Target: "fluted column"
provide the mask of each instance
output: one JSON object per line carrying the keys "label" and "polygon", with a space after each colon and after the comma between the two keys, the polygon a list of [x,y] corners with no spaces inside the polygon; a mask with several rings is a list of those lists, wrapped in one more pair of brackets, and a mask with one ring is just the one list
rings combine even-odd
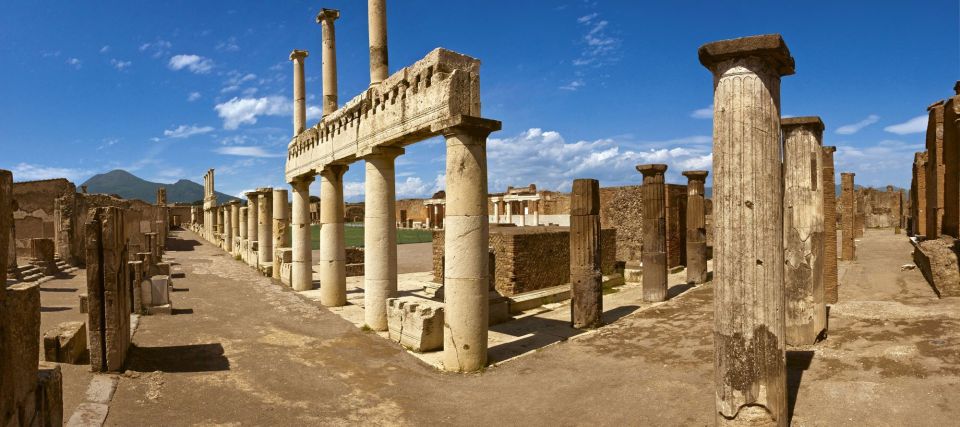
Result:
{"label": "fluted column", "polygon": [[[275,252],[279,249],[284,248],[289,248],[291,239],[290,231],[290,205],[288,201],[289,198],[287,189],[274,189],[272,197],[273,235],[273,247]],[[280,272],[282,257],[277,257],[275,253],[273,259],[272,277],[279,280],[281,277]]]}
{"label": "fluted column", "polygon": [[599,181],[592,179],[575,179],[573,184],[570,202],[570,270],[571,292],[571,323],[574,328],[595,328],[602,325],[603,301],[600,243],[600,218]]}
{"label": "fluted column", "polygon": [[310,216],[310,200],[309,187],[314,180],[314,176],[303,176],[291,182],[292,194],[292,246],[291,285],[294,290],[299,291],[311,290],[313,286],[312,263],[311,225]]}
{"label": "fluted column", "polygon": [[230,202],[230,209],[231,225],[230,229],[231,241],[228,251],[232,254],[234,253],[234,246],[238,241],[240,234],[240,203],[237,199]]}
{"label": "fluted column", "polygon": [[646,164],[635,167],[643,176],[642,195],[643,211],[642,280],[644,301],[654,302],[667,300],[666,224],[664,174],[667,169],[666,164]]}
{"label": "fluted column", "polygon": [[315,20],[321,25],[323,50],[322,51],[322,66],[323,98],[322,111],[325,116],[337,110],[338,106],[337,86],[336,47],[335,28],[334,21],[340,17],[340,10],[328,9],[322,9]]}
{"label": "fluted column", "polygon": [[368,20],[369,42],[370,64],[370,76],[371,86],[384,80],[389,76],[388,61],[387,36],[387,23],[386,0],[368,0]]}
{"label": "fluted column", "polygon": [[259,194],[258,199],[258,265],[268,264],[272,265],[273,255],[273,239],[272,230],[273,226],[272,215],[272,188],[261,188],[257,190]]}
{"label": "fluted column", "polygon": [[823,273],[822,277],[825,303],[832,304],[838,301],[837,229],[836,222],[836,201],[834,155],[836,147],[824,146],[822,150],[822,167],[824,224],[823,243]]}
{"label": "fluted column", "polygon": [[222,236],[223,240],[223,249],[229,253],[232,249],[233,236],[232,235],[232,216],[230,206],[226,205],[227,206],[223,206],[221,210],[223,218]]}
{"label": "fluted column", "polygon": [[826,310],[823,285],[823,213],[822,148],[823,123],[819,117],[794,117],[781,119],[783,136],[784,220],[784,246],[785,328],[787,345],[812,345],[826,328]]}
{"label": "fluted column", "polygon": [[377,332],[387,330],[386,299],[396,296],[397,286],[397,268],[395,206],[395,158],[404,152],[402,148],[388,147],[378,148],[374,152],[365,156],[366,166],[364,234],[364,304],[366,325]]}
{"label": "fluted column", "polygon": [[841,173],[841,207],[842,211],[841,220],[842,232],[841,237],[841,260],[856,260],[855,234],[856,200],[854,179],[855,173]]}
{"label": "fluted column", "polygon": [[303,50],[293,50],[290,55],[290,59],[293,63],[294,70],[293,85],[294,98],[293,133],[294,136],[298,135],[306,129],[306,111],[304,65],[305,58],[308,56],[308,52]]}
{"label": "fluted column", "polygon": [[255,191],[244,193],[248,200],[248,207],[247,229],[248,239],[246,259],[247,263],[252,266],[256,266],[258,261],[255,251],[258,247],[259,221],[258,193]]}
{"label": "fluted column", "polygon": [[702,170],[684,171],[682,174],[688,178],[687,190],[688,192],[686,214],[686,262],[687,282],[698,284],[707,282],[707,250],[705,216],[705,182],[708,172]]}
{"label": "fluted column", "polygon": [[698,52],[700,61],[714,76],[713,183],[714,264],[714,320],[716,424],[737,426],[788,425],[784,333],[782,178],[780,136],[780,77],[794,73],[794,61],[780,35],[764,35],[714,42],[701,46]]}
{"label": "fluted column", "polygon": [[319,266],[321,281],[321,304],[330,307],[346,305],[346,269],[344,227],[343,175],[349,168],[345,165],[328,165],[321,173],[321,188],[320,219],[321,224],[320,245],[320,261]]}

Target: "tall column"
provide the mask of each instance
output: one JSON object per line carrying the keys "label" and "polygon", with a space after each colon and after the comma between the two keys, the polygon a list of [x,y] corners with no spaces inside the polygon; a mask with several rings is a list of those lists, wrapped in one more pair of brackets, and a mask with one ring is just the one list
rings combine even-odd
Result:
{"label": "tall column", "polygon": [[258,262],[260,265],[265,264],[272,264],[273,255],[272,216],[272,188],[261,188],[257,190],[259,194],[258,199]]}
{"label": "tall column", "polygon": [[232,249],[232,245],[233,239],[232,232],[232,217],[229,204],[221,207],[221,211],[223,218],[222,236],[223,248],[229,253]]}
{"label": "tall column", "polygon": [[535,200],[531,203],[533,204],[533,208],[534,218],[533,225],[536,226],[540,225],[540,202],[539,200]]}
{"label": "tall column", "polygon": [[666,224],[666,218],[664,184],[664,174],[667,168],[666,164],[646,164],[635,167],[643,176],[642,195],[643,211],[642,280],[644,301],[654,302],[667,300]]}
{"label": "tall column", "polygon": [[686,214],[686,260],[687,282],[699,284],[707,281],[707,254],[705,212],[705,182],[708,172],[702,170],[684,171],[682,174],[688,178],[687,192],[688,191]]}
{"label": "tall column", "polygon": [[240,202],[237,200],[233,200],[230,204],[231,226],[230,232],[231,238],[231,243],[229,251],[233,254],[234,248],[233,249],[234,242],[238,241],[240,234]]}
{"label": "tall column", "polygon": [[794,73],[794,61],[781,37],[775,34],[719,41],[701,46],[698,52],[700,61],[714,75],[713,186],[714,259],[714,318],[716,425],[788,425],[784,332],[782,183],[780,151],[780,77]]}
{"label": "tall column", "polygon": [[824,300],[823,275],[823,210],[824,186],[822,180],[822,138],[824,126],[819,117],[795,117],[782,119],[784,196],[783,201],[784,252],[785,324],[787,345],[809,345],[815,343],[818,337],[826,329],[826,308]]}
{"label": "tall column", "polygon": [[512,214],[512,207],[513,203],[509,201],[505,201],[506,213],[506,221],[509,225],[513,223]]}
{"label": "tall column", "polygon": [[[956,96],[947,98],[943,108],[942,134],[943,174],[943,191],[942,233],[956,238],[960,237],[960,128],[960,92]],[[954,87],[960,89],[960,84]]]}
{"label": "tall column", "polygon": [[249,231],[249,227],[247,221],[249,208],[244,206],[239,208],[239,234],[241,245],[241,251],[243,251],[246,246],[248,241]]}
{"label": "tall column", "polygon": [[602,325],[603,301],[600,245],[599,190],[599,181],[592,179],[575,179],[573,184],[570,202],[570,270],[571,292],[571,323],[574,328],[595,328]]}
{"label": "tall column", "polygon": [[[274,189],[272,194],[273,238],[273,247],[275,251],[281,248],[290,248],[291,235],[290,208],[288,193],[287,189]],[[281,278],[280,271],[282,258],[274,256],[273,261],[272,277],[279,280]]]}
{"label": "tall column", "polygon": [[841,207],[842,211],[841,218],[841,260],[856,260],[855,231],[856,199],[854,188],[854,173],[841,173]]}
{"label": "tall column", "polygon": [[298,135],[306,129],[306,101],[305,88],[304,65],[305,58],[308,56],[308,52],[303,50],[293,50],[290,55],[289,59],[293,62],[294,72],[293,84],[294,100],[293,129],[293,136]]}
{"label": "tall column", "polygon": [[838,281],[837,242],[836,200],[834,158],[835,146],[824,146],[822,150],[822,157],[823,206],[824,212],[823,257],[823,273],[824,303],[832,304],[838,302]]}
{"label": "tall column", "polygon": [[935,239],[940,236],[942,229],[942,212],[944,204],[943,182],[944,176],[943,133],[943,121],[944,105],[943,101],[939,101],[928,107],[929,116],[926,134],[926,146],[928,157],[926,176],[927,200],[927,214],[925,236],[930,239]]}
{"label": "tall column", "polygon": [[[292,244],[291,287],[298,292],[313,289],[312,263],[311,225],[310,216],[310,199],[309,188],[314,179],[314,176],[303,176],[290,182],[292,189]],[[321,288],[325,285],[321,281]]]}
{"label": "tall column", "polygon": [[500,123],[495,121],[472,118],[467,122],[445,129],[443,133],[446,139],[446,197],[447,213],[444,237],[445,252],[444,271],[445,311],[443,363],[445,371],[471,372],[482,369],[487,362],[489,310],[489,273],[488,269],[489,227],[487,212],[487,178],[486,139],[490,132],[500,129]]}
{"label": "tall column", "polygon": [[322,9],[315,20],[321,25],[322,35],[322,81],[323,85],[322,89],[323,97],[322,111],[325,116],[337,110],[338,106],[338,101],[336,55],[336,51],[335,28],[334,21],[340,17],[340,10],[328,9]]}
{"label": "tall column", "polygon": [[345,165],[328,165],[321,173],[321,189],[320,220],[321,224],[320,249],[321,304],[329,307],[342,306],[346,304],[346,270],[344,224],[343,176],[349,168]]}
{"label": "tall column", "polygon": [[258,262],[253,252],[258,246],[259,219],[258,194],[255,190],[250,192],[244,193],[248,200],[248,216],[247,220],[248,248],[247,260],[248,264],[255,266]]}
{"label": "tall column", "polygon": [[396,296],[397,286],[397,267],[395,205],[395,158],[404,152],[403,148],[391,147],[376,147],[374,152],[365,156],[366,166],[365,191],[364,240],[364,304],[366,325],[377,332],[387,330],[387,322],[386,299]]}
{"label": "tall column", "polygon": [[368,20],[371,86],[385,80],[389,75],[388,65],[386,0],[368,0]]}
{"label": "tall column", "polygon": [[914,214],[913,221],[913,231],[914,235],[925,235],[927,227],[926,218],[927,218],[926,179],[926,172],[928,156],[926,151],[915,153],[914,164],[914,175],[916,183],[916,193],[911,195],[912,210]]}

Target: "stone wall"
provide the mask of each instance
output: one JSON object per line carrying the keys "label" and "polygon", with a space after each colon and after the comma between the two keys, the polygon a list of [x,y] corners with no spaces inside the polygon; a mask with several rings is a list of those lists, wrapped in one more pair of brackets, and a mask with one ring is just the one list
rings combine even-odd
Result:
{"label": "stone wall", "polygon": [[670,268],[686,264],[686,221],[687,191],[687,185],[665,184],[665,195],[667,199],[665,206],[667,223],[666,232],[666,251],[667,267]]}
{"label": "stone wall", "polygon": [[423,199],[402,199],[396,201],[396,220],[401,223],[404,218],[408,221],[424,223],[425,225],[427,218],[427,209],[423,202]]}
{"label": "stone wall", "polygon": [[889,186],[884,190],[880,190],[873,188],[859,188],[856,190],[858,206],[858,212],[863,211],[863,225],[867,228],[890,228],[895,227],[901,224],[901,218],[902,208],[901,204],[902,190]]}
{"label": "stone wall", "polygon": [[[642,232],[642,222],[643,216],[641,186],[600,187],[600,216],[602,228],[616,228],[617,259],[621,261],[639,261],[643,245]],[[686,185],[665,184],[667,230],[666,243],[668,267],[673,267],[685,264],[686,238]],[[708,244],[712,243],[712,233],[708,227]],[[709,216],[712,204],[708,201],[706,209]]]}
{"label": "stone wall", "polygon": [[182,224],[189,223],[191,219],[191,206],[168,206],[169,226],[172,227],[180,227]]}
{"label": "stone wall", "polygon": [[17,182],[13,184],[13,198],[16,202],[16,207],[13,214],[16,239],[15,243],[18,256],[23,257],[29,256],[30,248],[30,239],[35,238],[55,238],[55,200],[63,196],[76,193],[75,185],[63,178],[49,180]]}

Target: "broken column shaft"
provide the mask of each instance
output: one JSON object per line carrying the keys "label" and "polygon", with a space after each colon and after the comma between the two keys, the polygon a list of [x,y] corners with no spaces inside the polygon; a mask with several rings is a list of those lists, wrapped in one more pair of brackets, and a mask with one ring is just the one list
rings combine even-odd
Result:
{"label": "broken column shaft", "polygon": [[686,225],[686,260],[687,282],[698,284],[707,282],[707,249],[705,215],[705,182],[708,171],[686,171],[681,173],[688,178],[687,192]]}
{"label": "broken column shaft", "polygon": [[313,176],[303,176],[290,182],[292,189],[292,218],[291,287],[297,291],[304,291],[312,289],[313,284],[312,267],[312,252],[310,210],[310,199],[309,188],[314,179]]}
{"label": "broken column shaft", "polygon": [[698,52],[700,61],[714,75],[713,184],[714,261],[713,265],[716,425],[788,425],[784,331],[782,187],[780,133],[780,77],[794,73],[794,61],[780,35],[764,35],[714,42],[701,46]]}
{"label": "broken column shaft", "polygon": [[405,151],[400,147],[377,147],[374,152],[364,157],[366,165],[364,230],[364,308],[366,325],[377,332],[387,330],[387,299],[395,296],[397,289],[397,243],[395,214],[395,159]]}
{"label": "broken column shaft", "polygon": [[305,58],[308,56],[308,52],[303,50],[293,50],[290,55],[290,60],[293,61],[294,73],[293,83],[294,101],[293,128],[293,136],[298,135],[306,129],[306,101],[305,88],[304,65]]}
{"label": "broken column shaft", "polygon": [[323,115],[327,115],[337,110],[338,106],[337,73],[335,28],[334,21],[339,18],[340,14],[339,10],[329,9],[322,9],[315,20],[321,24],[322,38],[322,86],[323,100],[322,109]]}
{"label": "broken column shaft", "polygon": [[643,176],[642,194],[643,214],[642,274],[643,300],[649,302],[663,301],[667,299],[666,229],[666,221],[664,176],[667,166],[663,164],[646,164],[635,167]]}
{"label": "broken column shaft", "polygon": [[573,184],[570,202],[570,270],[571,292],[571,323],[574,328],[595,328],[601,326],[603,309],[602,299],[603,295],[600,251],[599,182],[593,179],[575,179]]}
{"label": "broken column shaft", "polygon": [[320,259],[319,267],[321,280],[321,304],[329,307],[346,305],[346,262],[344,232],[344,217],[343,176],[349,168],[345,165],[328,165],[321,173],[321,187],[320,220],[321,224]]}
{"label": "broken column shaft", "polygon": [[370,74],[371,86],[384,80],[389,76],[388,65],[386,0],[368,0],[368,22],[369,42],[370,64]]}
{"label": "broken column shaft", "polygon": [[841,260],[856,260],[855,232],[856,200],[854,181],[854,173],[841,173],[841,234]]}
{"label": "broken column shaft", "polygon": [[824,300],[828,305],[838,302],[837,228],[836,221],[836,200],[834,158],[835,146],[824,146],[822,150],[822,169],[824,222],[823,245],[823,272],[822,276],[824,292]]}

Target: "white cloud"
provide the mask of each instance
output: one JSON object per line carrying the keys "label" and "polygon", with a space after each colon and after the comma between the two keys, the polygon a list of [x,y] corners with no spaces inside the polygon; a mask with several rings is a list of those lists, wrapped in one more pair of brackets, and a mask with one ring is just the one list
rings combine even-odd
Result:
{"label": "white cloud", "polygon": [[241,98],[235,97],[228,101],[218,104],[214,108],[223,120],[223,127],[226,129],[236,129],[243,124],[256,124],[258,116],[279,116],[292,114],[292,101],[284,97],[278,96],[270,96],[258,98]]}
{"label": "white cloud", "polygon": [[573,91],[577,90],[585,85],[584,81],[581,79],[576,79],[564,85],[559,87],[562,90]]}
{"label": "white cloud", "polygon": [[110,62],[113,67],[120,71],[122,71],[132,66],[132,61],[126,61],[120,60],[113,58]]}
{"label": "white cloud", "polygon": [[61,53],[62,52],[58,50],[56,51],[46,51],[41,54],[43,58],[59,57]]}
{"label": "white cloud", "polygon": [[66,60],[67,64],[72,66],[76,69],[80,69],[82,66],[82,62],[80,59],[76,58],[70,58]]}
{"label": "white cloud", "polygon": [[598,13],[593,13],[586,15],[582,16],[577,19],[577,22],[582,24],[587,23],[588,23],[594,19],[598,16]]}
{"label": "white cloud", "polygon": [[98,51],[102,54],[108,53],[110,51],[111,47],[109,45],[105,45]]}
{"label": "white cloud", "polygon": [[365,194],[365,186],[364,182],[344,182],[344,198],[347,199],[355,200]]}
{"label": "white cloud", "polygon": [[884,131],[900,135],[919,133],[926,132],[928,125],[928,115],[923,115],[921,116],[915,117],[905,122],[885,127]]}
{"label": "white cloud", "polygon": [[177,71],[186,68],[190,71],[197,74],[205,74],[210,72],[214,65],[211,59],[196,55],[186,55],[182,54],[171,57],[168,63],[168,67],[172,70]]}
{"label": "white cloud", "polygon": [[140,45],[138,49],[142,52],[150,51],[152,57],[157,58],[163,57],[168,55],[172,46],[170,42],[163,40],[158,40],[151,43],[145,43]]}
{"label": "white cloud", "polygon": [[854,134],[858,132],[864,128],[879,121],[879,116],[872,114],[866,118],[858,122],[851,124],[841,126],[836,129],[835,133],[842,135],[849,135]]}
{"label": "white cloud", "polygon": [[225,41],[222,41],[216,45],[216,49],[221,51],[232,52],[239,51],[240,49],[236,42],[237,42],[236,37],[231,37]]}
{"label": "white cloud", "polygon": [[924,150],[924,143],[912,143],[896,140],[883,140],[873,145],[863,146],[855,146],[844,143],[839,143],[834,157],[835,161],[835,169],[838,176],[842,172],[852,172],[856,173],[855,181],[859,184],[880,187],[888,185],[893,185],[909,188],[913,153]]}
{"label": "white cloud", "polygon": [[13,177],[15,181],[26,181],[41,180],[57,178],[65,178],[73,182],[77,181],[93,174],[90,170],[54,167],[24,163],[19,163],[12,168]]}
{"label": "white cloud", "polygon": [[164,130],[164,136],[170,138],[187,138],[196,135],[207,133],[212,131],[215,129],[209,126],[199,127],[195,125],[181,125],[176,128],[171,130]]}
{"label": "white cloud", "polygon": [[616,55],[621,43],[619,38],[607,34],[607,29],[609,22],[605,20],[597,20],[598,14],[595,13],[578,18],[578,23],[587,27],[588,29],[581,39],[584,46],[579,57],[572,62],[576,66],[594,66],[598,67],[610,63],[615,62],[620,58]]}
{"label": "white cloud", "polygon": [[219,154],[248,157],[267,158],[279,158],[286,157],[286,153],[273,153],[265,151],[262,147],[254,146],[226,146],[224,147],[219,147],[213,151]]}
{"label": "white cloud", "polygon": [[188,95],[187,100],[188,102],[192,102],[197,100],[201,98],[201,94],[198,92],[192,92]]}
{"label": "white cloud", "polygon": [[257,75],[250,73],[245,74],[235,71],[237,70],[232,70],[227,74],[229,78],[224,82],[224,86],[221,90],[221,93],[230,93],[239,90],[242,84],[256,79]]}
{"label": "white cloud", "polygon": [[700,109],[694,110],[690,115],[690,117],[698,119],[713,119],[713,114],[714,106],[712,103],[711,105]]}

